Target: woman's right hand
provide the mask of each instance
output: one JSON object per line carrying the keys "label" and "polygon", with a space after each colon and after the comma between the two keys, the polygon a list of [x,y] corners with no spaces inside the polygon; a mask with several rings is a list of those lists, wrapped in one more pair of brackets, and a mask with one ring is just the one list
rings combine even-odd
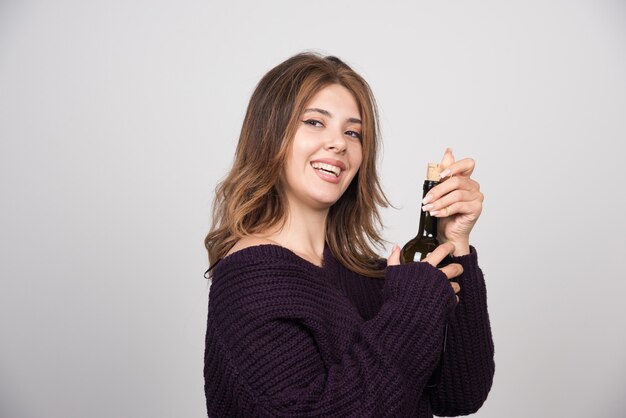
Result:
{"label": "woman's right hand", "polygon": [[[452,255],[455,249],[453,242],[447,242],[440,245],[425,257],[421,262],[427,262],[435,267],[449,254]],[[452,263],[440,269],[446,276],[450,280],[455,277],[460,276],[463,272],[463,268],[461,264],[456,263]],[[387,266],[400,265],[400,248],[397,244],[393,247],[392,251],[387,260]],[[456,295],[457,303],[459,300],[458,294],[460,291],[460,285],[455,282],[449,282]]]}

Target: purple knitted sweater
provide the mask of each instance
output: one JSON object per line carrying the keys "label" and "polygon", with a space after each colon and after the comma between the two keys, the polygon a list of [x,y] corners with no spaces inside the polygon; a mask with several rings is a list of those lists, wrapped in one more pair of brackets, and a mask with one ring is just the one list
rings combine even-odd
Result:
{"label": "purple knitted sweater", "polygon": [[[261,245],[246,248],[223,259],[215,267],[209,298],[204,371],[206,400],[209,417],[419,417],[467,415],[479,409],[490,391],[494,372],[493,345],[487,309],[485,283],[474,246],[469,255],[452,258],[464,266],[464,273],[455,279],[461,287],[459,304],[445,274],[425,262],[386,267],[384,279],[368,278],[352,272],[341,265],[326,246],[322,268],[312,264],[285,248],[275,245]],[[441,355],[444,325],[448,321],[448,338],[441,381],[435,389],[425,387]]]}

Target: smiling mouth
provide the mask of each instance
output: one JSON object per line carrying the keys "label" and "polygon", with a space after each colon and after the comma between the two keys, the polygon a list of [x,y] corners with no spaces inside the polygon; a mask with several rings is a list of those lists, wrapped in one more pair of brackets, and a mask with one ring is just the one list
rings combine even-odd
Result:
{"label": "smiling mouth", "polygon": [[310,164],[314,169],[327,173],[334,175],[338,178],[341,173],[341,168],[333,165],[319,162],[314,162]]}

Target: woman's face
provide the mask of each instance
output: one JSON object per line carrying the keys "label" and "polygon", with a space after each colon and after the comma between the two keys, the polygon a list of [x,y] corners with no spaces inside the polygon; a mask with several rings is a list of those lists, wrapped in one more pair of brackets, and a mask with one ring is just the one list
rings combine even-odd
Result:
{"label": "woman's face", "polygon": [[339,84],[332,84],[319,91],[305,106],[287,157],[282,184],[290,205],[303,205],[317,209],[328,208],[342,196],[357,172],[362,161],[362,150],[361,137],[362,129],[361,118],[357,103],[350,91]]}

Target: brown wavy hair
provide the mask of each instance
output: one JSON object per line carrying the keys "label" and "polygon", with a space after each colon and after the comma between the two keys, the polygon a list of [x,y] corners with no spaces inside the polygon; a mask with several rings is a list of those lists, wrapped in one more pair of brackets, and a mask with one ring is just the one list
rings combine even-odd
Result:
{"label": "brown wavy hair", "polygon": [[278,186],[290,145],[296,131],[300,116],[306,104],[318,91],[331,84],[340,84],[352,93],[358,105],[362,121],[362,162],[358,172],[340,199],[331,206],[326,223],[326,241],[334,257],[351,271],[372,277],[383,277],[378,256],[372,247],[382,247],[384,241],[378,232],[382,224],[378,207],[387,207],[389,203],[380,186],[376,166],[380,134],[376,102],[369,86],[365,80],[337,57],[307,52],[293,56],[272,69],[260,80],[251,97],[243,123],[232,167],[225,179],[217,186],[213,209],[213,224],[204,242],[209,256],[210,271],[238,240],[245,236],[265,231],[286,221],[286,206]]}

